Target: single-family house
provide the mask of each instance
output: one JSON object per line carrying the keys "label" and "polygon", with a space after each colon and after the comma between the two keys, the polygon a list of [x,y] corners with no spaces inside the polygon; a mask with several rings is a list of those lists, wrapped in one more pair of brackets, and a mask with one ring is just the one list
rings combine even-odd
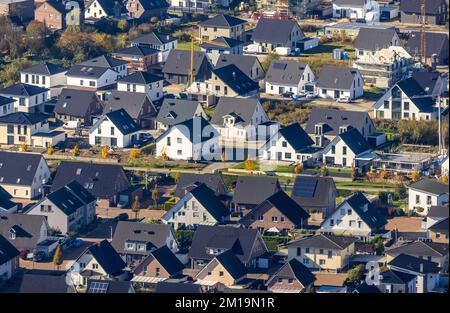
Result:
{"label": "single-family house", "polygon": [[88,67],[96,67],[108,69],[112,70],[118,73],[118,78],[121,78],[127,75],[127,62],[123,60],[118,59],[108,54],[104,54],[104,55],[99,56],[80,63],[78,64]]}
{"label": "single-family house", "polygon": [[364,81],[358,69],[345,67],[340,67],[329,65],[325,65],[321,70],[316,85],[316,91],[318,96],[322,98],[327,98],[338,99],[342,98],[355,99],[361,97],[363,94]]}
{"label": "single-family house", "polygon": [[428,213],[426,219],[426,228],[428,228],[437,223],[449,217],[449,207],[447,206],[431,206],[428,211]]}
{"label": "single-family house", "polygon": [[73,66],[66,72],[67,84],[69,86],[83,87],[95,90],[103,89],[108,88],[115,84],[120,74],[114,70],[110,68],[94,66],[88,66],[79,64]]}
{"label": "single-family house", "polygon": [[233,64],[241,70],[245,74],[253,80],[258,81],[264,78],[265,73],[262,67],[261,63],[256,56],[247,55],[225,54],[221,54],[216,61],[212,60],[215,68],[219,68],[231,64]]}
{"label": "single-family house", "polygon": [[296,19],[278,19],[260,18],[252,34],[252,39],[253,43],[260,46],[263,52],[268,53],[275,51],[275,48],[280,47],[287,47],[293,50],[300,46],[300,42],[305,37]]}
{"label": "single-family house", "polygon": [[[434,67],[438,65],[449,65],[449,39],[447,34],[441,33],[429,32],[425,32],[425,64],[429,66]],[[405,47],[408,52],[419,61],[421,49],[421,37],[419,32],[411,32],[411,33]]]}
{"label": "single-family house", "polygon": [[270,65],[265,78],[265,92],[269,94],[282,95],[288,92],[293,95],[297,95],[305,91],[305,84],[315,80],[314,74],[307,63],[294,61],[275,60]]}
{"label": "single-family house", "polygon": [[95,91],[89,90],[84,90],[68,88],[63,88],[57,98],[54,110],[55,117],[65,123],[69,121],[78,121],[79,123],[87,126],[92,124],[93,117],[101,115],[103,111],[103,106]]}
{"label": "single-family house", "polygon": [[155,49],[147,47],[137,46],[130,46],[132,47],[125,48],[112,53],[112,56],[117,59],[127,62],[126,66],[130,74],[140,71],[145,71],[149,70],[150,66],[154,64],[158,63],[158,57],[159,51]]}
{"label": "single-family house", "polygon": [[59,86],[64,86],[66,83],[66,78],[65,74],[68,69],[59,65],[48,62],[43,63],[39,64],[28,67],[24,69],[20,72],[20,82],[26,84],[37,86],[43,88],[50,89],[50,97],[57,95],[58,91],[54,90]]}
{"label": "single-family house", "polygon": [[316,279],[314,275],[309,268],[302,264],[301,262],[294,258],[282,265],[280,269],[273,274],[266,284],[267,288],[270,292],[279,293],[304,293],[308,288],[312,287]]}
{"label": "single-family house", "polygon": [[396,28],[383,28],[379,29],[375,28],[361,28],[355,40],[354,44],[355,52],[357,59],[364,58],[369,55],[373,55],[379,50],[388,48],[392,46],[400,46],[400,39],[395,29]]}
{"label": "single-family house", "polygon": [[231,38],[237,40],[243,41],[245,38],[245,25],[248,23],[244,20],[230,15],[219,14],[199,24],[199,35],[201,39],[211,41],[219,37],[224,37]]}
{"label": "single-family house", "polygon": [[357,20],[363,20],[368,23],[378,22],[380,17],[380,12],[378,3],[374,0],[332,0],[333,8],[333,18],[347,18]]}
{"label": "single-family house", "polygon": [[4,88],[0,89],[0,96],[11,98],[15,100],[14,105],[14,112],[20,112],[35,113],[43,111],[43,103],[47,101],[48,97],[48,89],[37,86],[32,85],[23,83],[17,83],[17,84]]}
{"label": "single-family house", "polygon": [[206,84],[209,91],[217,97],[229,96],[230,97],[235,97],[239,96],[244,97],[253,96],[258,93],[259,85],[238,68],[235,64],[231,64],[218,68],[213,69],[212,74],[210,79],[206,80]]}
{"label": "single-family house", "polygon": [[164,98],[163,102],[158,112],[156,119],[156,128],[163,131],[168,129],[172,126],[191,119],[195,117],[207,117],[202,107],[199,102],[191,100],[179,99]]}
{"label": "single-family house", "polygon": [[441,206],[449,202],[449,185],[430,178],[424,178],[407,186],[408,190],[408,209],[410,210],[426,216],[431,206]]}
{"label": "single-family house", "polygon": [[138,93],[146,93],[151,101],[155,101],[160,100],[163,96],[163,86],[164,78],[147,72],[136,72],[118,80],[117,85],[117,90]]}
{"label": "single-family house", "polygon": [[125,7],[128,16],[132,19],[150,20],[152,17],[156,17],[161,20],[162,20],[167,13],[168,5],[167,1],[163,0],[125,0]]}
{"label": "single-family house", "polygon": [[200,184],[204,184],[215,193],[216,196],[220,196],[227,195],[228,191],[223,179],[220,175],[208,174],[185,173],[181,173],[175,189],[173,196],[180,199],[184,196],[193,188]]}
{"label": "single-family house", "polygon": [[411,274],[389,269],[385,269],[380,272],[378,277],[379,283],[378,287],[382,293],[417,293],[416,286],[417,282],[416,280],[416,276]]}
{"label": "single-family house", "polygon": [[14,112],[14,103],[16,100],[12,98],[8,97],[0,96],[0,117],[3,116],[10,114]]}
{"label": "single-family house", "polygon": [[8,280],[18,272],[19,266],[19,256],[20,252],[4,237],[0,233],[0,282],[3,283]]}
{"label": "single-family house", "polygon": [[[191,53],[189,50],[180,50],[172,49],[170,52],[162,69],[165,79],[172,84],[188,84],[189,80]],[[206,53],[197,50],[194,54],[194,59],[193,74],[195,82],[199,82],[204,81],[210,77],[211,65],[207,57]]]}
{"label": "single-family house", "polygon": [[427,228],[427,236],[432,242],[443,243],[449,244],[449,219],[448,217],[436,223]]}
{"label": "single-family house", "polygon": [[348,288],[346,284],[347,280],[347,273],[335,273],[320,271],[312,272],[316,279],[314,282],[314,288],[316,293],[348,293]]}
{"label": "single-family house", "polygon": [[37,6],[34,12],[36,22],[37,21],[42,22],[45,26],[51,30],[62,30],[66,28],[66,7],[63,2],[59,2],[52,0],[47,0]]}
{"label": "single-family house", "polygon": [[146,47],[158,50],[158,62],[166,62],[168,56],[171,50],[176,49],[178,44],[178,40],[170,35],[164,34],[159,34],[154,32],[150,32],[152,33],[145,34],[134,39],[130,40],[131,45],[134,46]]}
{"label": "single-family house", "polygon": [[[425,0],[425,20],[427,24],[432,25],[445,25],[447,21],[448,2],[444,0]],[[402,23],[415,24],[422,24],[422,12],[421,8],[422,2],[421,0],[400,0],[400,19]]]}
{"label": "single-family house", "polygon": [[121,14],[122,8],[122,3],[116,0],[90,0],[85,4],[84,17],[85,19],[89,19],[98,20],[102,18],[119,18]]}

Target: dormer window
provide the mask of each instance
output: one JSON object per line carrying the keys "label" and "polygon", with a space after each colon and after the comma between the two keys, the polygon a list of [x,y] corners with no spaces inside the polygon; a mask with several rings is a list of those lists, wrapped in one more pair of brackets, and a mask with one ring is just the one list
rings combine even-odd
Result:
{"label": "dormer window", "polygon": [[347,126],[340,126],[339,129],[339,134],[341,134],[347,132],[348,128]]}
{"label": "dormer window", "polygon": [[315,134],[318,135],[323,135],[323,126],[321,125],[315,125]]}
{"label": "dormer window", "polygon": [[9,233],[9,238],[12,240],[16,239],[16,234],[14,230],[12,228]]}

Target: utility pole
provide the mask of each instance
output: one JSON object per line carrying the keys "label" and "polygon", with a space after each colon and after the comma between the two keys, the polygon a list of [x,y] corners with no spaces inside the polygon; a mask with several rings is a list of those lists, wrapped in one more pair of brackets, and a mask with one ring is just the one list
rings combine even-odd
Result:
{"label": "utility pole", "polygon": [[421,22],[420,41],[420,60],[424,65],[426,62],[426,40],[425,35],[426,13],[426,6],[425,1],[427,0],[421,0]]}

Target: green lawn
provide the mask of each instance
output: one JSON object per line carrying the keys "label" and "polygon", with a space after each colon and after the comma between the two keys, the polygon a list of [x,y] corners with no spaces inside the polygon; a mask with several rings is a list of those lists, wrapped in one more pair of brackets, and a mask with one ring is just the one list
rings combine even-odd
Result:
{"label": "green lawn", "polygon": [[[191,48],[191,42],[178,42],[178,44],[177,49],[182,50],[190,50]],[[196,43],[194,43],[194,50],[197,51],[201,51],[200,46]]]}

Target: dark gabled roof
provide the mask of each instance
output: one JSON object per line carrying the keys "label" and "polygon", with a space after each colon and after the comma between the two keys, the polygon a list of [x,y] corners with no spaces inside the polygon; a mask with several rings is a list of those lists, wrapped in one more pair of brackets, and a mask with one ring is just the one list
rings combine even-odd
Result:
{"label": "dark gabled roof", "polygon": [[0,106],[2,106],[6,104],[14,103],[17,100],[13,99],[14,98],[0,96]]}
{"label": "dark gabled roof", "polygon": [[168,7],[168,5],[167,1],[163,0],[139,0],[139,2],[145,10],[155,10],[153,9]]}
{"label": "dark gabled roof", "polygon": [[427,229],[434,232],[449,232],[449,219],[448,217],[443,220],[434,224],[430,227]]}
{"label": "dark gabled roof", "polygon": [[338,5],[342,5],[353,6],[361,7],[364,6],[365,2],[365,0],[333,0],[333,4],[334,3]]}
{"label": "dark gabled roof", "polygon": [[421,71],[419,72],[413,72],[411,76],[411,77],[415,79],[416,81],[428,95],[431,95],[439,78],[442,74],[436,71]]}
{"label": "dark gabled roof", "polygon": [[322,123],[323,125],[323,131],[324,135],[338,135],[340,126],[349,125],[360,130],[364,128],[366,118],[369,119],[368,113],[366,112],[343,110],[320,108],[313,108],[309,117],[305,130],[309,134],[315,134],[315,125]]}
{"label": "dark gabled roof", "polygon": [[[279,19],[271,19],[261,18],[258,22],[256,27],[253,32],[252,39],[255,42],[269,43],[276,44],[286,44],[289,40],[290,35],[295,26],[298,25],[297,21],[293,19],[287,19],[283,20]],[[299,26],[300,33],[301,31]]]}
{"label": "dark gabled roof", "polygon": [[0,234],[6,238],[10,238],[9,235],[12,228],[16,234],[16,238],[10,241],[18,250],[33,249],[36,247],[37,243],[41,238],[40,234],[42,225],[46,223],[46,217],[44,216],[21,214],[12,214],[2,213],[0,216]]}
{"label": "dark gabled roof", "polygon": [[73,66],[66,72],[66,76],[83,77],[92,78],[96,79],[101,77],[104,73],[110,69],[109,67],[103,67],[86,65],[82,65],[78,64]]}
{"label": "dark gabled roof", "polygon": [[[159,248],[166,245],[166,241],[171,231],[170,226],[165,224],[153,224],[138,222],[120,221],[115,229],[112,242],[113,247],[120,253],[125,253],[129,254],[130,252],[125,250],[125,242],[129,241],[133,241],[147,243],[150,247]],[[149,253],[147,252],[134,251],[133,253],[146,255]]]}
{"label": "dark gabled roof", "polygon": [[12,201],[11,202],[12,197],[1,185],[0,187],[0,212],[2,212],[2,209],[7,210],[8,210],[16,206],[18,204]]}
{"label": "dark gabled roof", "polygon": [[[400,254],[389,262],[388,263],[389,266],[406,270],[419,273],[439,273],[440,269],[437,263],[406,254]],[[422,266],[423,271],[420,270]]]}
{"label": "dark gabled roof", "polygon": [[299,123],[293,123],[284,127],[279,130],[279,135],[283,137],[292,147],[295,151],[299,151],[304,149],[314,144],[314,142],[311,138],[300,125]]}
{"label": "dark gabled roof", "polygon": [[381,278],[380,282],[383,284],[406,284],[410,282],[412,280],[416,278],[416,276],[414,275],[409,274],[393,270],[388,269],[381,272],[380,273]]}
{"label": "dark gabled roof", "polygon": [[281,190],[276,193],[272,195],[257,206],[248,214],[246,219],[248,222],[248,217],[252,216],[256,212],[263,214],[268,210],[275,208],[295,225],[299,226],[303,225],[304,221],[308,219],[309,215],[306,211],[284,192]]}
{"label": "dark gabled roof", "polygon": [[117,110],[106,113],[105,115],[118,129],[123,135],[125,135],[136,132],[141,129],[140,128],[140,127],[127,112],[125,109],[122,108]]}
{"label": "dark gabled roof", "polygon": [[202,288],[200,284],[189,283],[177,282],[168,282],[162,281],[164,282],[159,282],[156,284],[154,292],[157,293],[180,293],[185,294],[202,293]]}
{"label": "dark gabled roof", "polygon": [[90,252],[98,263],[103,269],[107,274],[114,276],[120,275],[125,267],[126,264],[110,243],[106,240],[93,244],[85,250]]}
{"label": "dark gabled roof", "polygon": [[[66,9],[64,5],[56,0],[46,0],[45,3],[53,7],[56,10],[60,13],[63,14],[66,12]],[[39,7],[43,5],[44,3],[43,3],[39,5]]]}
{"label": "dark gabled roof", "polygon": [[[203,116],[199,117],[194,117],[172,126],[173,127],[184,127],[189,130],[189,134],[188,134],[190,142],[194,142],[195,139],[198,142],[204,142],[218,135],[218,133]],[[161,135],[157,140],[162,137]],[[169,129],[167,132],[171,131]]]}
{"label": "dark gabled roof", "polygon": [[369,285],[365,282],[355,288],[354,293],[365,293],[369,294],[370,293],[374,293],[376,294],[381,293],[380,289],[375,285]]}
{"label": "dark gabled roof", "polygon": [[21,83],[17,83],[17,84],[1,89],[0,90],[0,94],[4,95],[13,96],[22,96],[29,97],[43,93],[48,91],[48,89],[37,86]]}
{"label": "dark gabled roof", "polygon": [[435,102],[431,96],[425,96],[423,97],[415,97],[411,98],[411,100],[420,112],[427,113],[431,113],[437,110],[436,109],[435,106],[434,108]]}
{"label": "dark gabled roof", "polygon": [[234,64],[230,64],[223,67],[213,69],[212,72],[220,79],[230,88],[238,94],[243,95],[258,89],[259,88],[258,83],[255,82],[243,72]]}
{"label": "dark gabled roof", "polygon": [[0,183],[8,185],[20,185],[29,186],[33,183],[36,174],[38,170],[39,163],[43,158],[41,154],[25,153],[12,152],[0,151]]}
{"label": "dark gabled roof", "polygon": [[66,275],[62,274],[54,275],[56,274],[41,274],[25,273],[23,276],[20,287],[20,293],[47,293],[51,294],[64,293],[74,293],[75,291],[74,287],[68,284],[66,280]]}
{"label": "dark gabled roof", "polygon": [[244,127],[250,125],[252,122],[252,118],[257,107],[259,103],[259,98],[247,98],[225,97],[220,97],[213,115],[210,121],[211,124],[219,125],[223,125],[223,118],[225,115],[232,114],[237,117],[236,123]]}
{"label": "dark gabled roof", "polygon": [[150,104],[150,111],[146,114],[156,114],[156,109],[150,99],[147,93],[142,93],[122,91],[112,90],[112,91],[107,101],[104,106],[106,110],[111,111],[115,111],[120,109],[124,109],[128,113],[130,117],[136,120],[143,114],[143,107],[147,100]]}
{"label": "dark gabled roof", "polygon": [[346,203],[348,203],[353,210],[371,229],[375,229],[381,227],[387,223],[386,219],[380,212],[379,208],[376,208],[373,203],[372,203],[366,198],[362,192],[356,192],[356,193],[347,198],[341,203],[339,207],[340,207]]}
{"label": "dark gabled roof", "polygon": [[[179,75],[188,75],[190,71],[190,63],[186,60],[190,60],[191,52],[188,50],[182,50],[172,49],[170,52],[162,70],[163,73]],[[205,52],[196,51],[194,54],[194,64],[193,68],[195,77],[200,69],[201,65],[205,62],[209,62]]]}
{"label": "dark gabled roof", "polygon": [[153,54],[157,54],[159,51],[155,49],[147,47],[139,46],[130,46],[132,47],[125,48],[114,52],[114,55],[122,55],[141,56],[145,56]]}
{"label": "dark gabled roof", "polygon": [[310,247],[328,249],[337,249],[341,250],[345,249],[349,246],[357,241],[357,237],[343,236],[339,236],[327,234],[319,234],[317,235],[303,238],[298,240],[292,241],[287,244],[287,247]]}
{"label": "dark gabled roof", "polygon": [[138,84],[142,84],[144,85],[164,80],[164,78],[160,76],[152,74],[148,72],[142,72],[140,71],[126,76],[118,80],[118,82],[129,83]]}
{"label": "dark gabled roof", "polygon": [[[420,15],[421,13],[421,6],[422,0],[401,0],[400,3],[400,10],[406,13],[414,13]],[[425,4],[426,14],[429,15],[438,14],[438,12],[440,8],[440,5],[444,2],[441,0],[425,0]]]}
{"label": "dark gabled roof", "polygon": [[412,98],[418,96],[426,96],[427,94],[423,88],[418,83],[414,78],[410,77],[409,78],[399,81],[396,85],[410,98]]}
{"label": "dark gabled roof", "polygon": [[428,211],[427,217],[433,217],[448,218],[449,216],[449,207],[447,206],[431,206]]}
{"label": "dark gabled roof", "polygon": [[396,30],[393,28],[382,29],[368,28],[361,28],[355,40],[354,44],[354,48],[358,49],[374,51],[380,50],[385,48],[389,48],[392,44],[393,39],[396,35]]}
{"label": "dark gabled roof", "polygon": [[[252,73],[255,62],[260,63],[257,57],[248,55],[228,54],[221,54],[216,61],[215,68],[218,68],[226,66],[230,64],[234,64],[237,67],[244,73],[248,76],[251,77],[253,73]],[[262,74],[263,74],[262,66],[260,69]]]}
{"label": "dark gabled roof", "polygon": [[[67,68],[63,67],[59,65],[48,62],[43,63],[31,66],[22,70],[21,73],[33,74],[42,75],[52,75],[67,71]],[[52,4],[53,2],[49,3]]]}
{"label": "dark gabled roof", "polygon": [[8,124],[29,125],[34,125],[41,122],[48,120],[50,117],[49,115],[40,113],[15,112],[0,117],[0,124]]}
{"label": "dark gabled roof", "polygon": [[449,184],[446,184],[433,179],[427,178],[422,178],[422,179],[409,185],[408,188],[425,192],[430,193],[436,195],[449,194]]}
{"label": "dark gabled roof", "polygon": [[349,148],[355,155],[357,155],[371,149],[369,144],[361,134],[358,129],[354,128],[351,128],[351,129],[347,131],[340,134],[339,137]]}
{"label": "dark gabled roof", "polygon": [[[448,34],[443,33],[425,32],[425,43],[426,41],[425,50],[425,56],[430,57],[434,54],[440,55],[442,51],[448,43]],[[405,48],[412,56],[420,54],[420,47],[421,37],[419,32],[412,32],[406,44]]]}
{"label": "dark gabled roof", "polygon": [[215,258],[227,271],[232,277],[236,280],[245,276],[247,272],[247,271],[244,265],[240,260],[234,253],[233,250],[228,250],[216,256]]}
{"label": "dark gabled roof", "polygon": [[221,193],[226,191],[226,187],[222,177],[220,175],[208,174],[183,173],[182,173],[181,174],[179,180],[176,186],[176,189],[174,193],[174,197],[182,198],[186,193],[189,190],[196,187],[199,184],[204,184],[210,189],[214,191],[216,195],[220,195]]}
{"label": "dark gabled roof", "polygon": [[88,66],[93,66],[103,68],[112,68],[123,65],[127,64],[129,62],[119,59],[115,58],[110,55],[105,54],[83,62],[79,63],[79,65]]}
{"label": "dark gabled roof", "polygon": [[74,180],[78,181],[83,186],[96,198],[109,198],[128,188],[130,186],[124,186],[123,190],[118,190],[116,182],[117,182],[120,176],[126,177],[123,169],[121,166],[112,164],[100,164],[80,162],[63,162],[58,167],[52,185],[51,191],[54,191]]}
{"label": "dark gabled roof", "polygon": [[274,60],[271,64],[266,74],[265,81],[276,84],[291,85],[298,85],[301,79],[307,65],[306,63],[298,61]]}
{"label": "dark gabled roof", "polygon": [[2,265],[16,257],[20,254],[19,250],[17,250],[15,246],[8,241],[5,237],[0,234],[0,265]]}
{"label": "dark gabled roof", "polygon": [[207,253],[207,248],[214,248],[227,250],[231,249],[241,262],[247,263],[252,257],[253,247],[254,243],[258,236],[258,230],[254,229],[239,228],[230,226],[213,226],[199,225],[194,234],[190,250],[189,249],[188,257],[192,259],[212,260],[215,256]]}
{"label": "dark gabled roof", "polygon": [[209,27],[228,28],[238,25],[247,23],[246,21],[229,15],[219,14],[207,20],[202,22],[199,24],[201,27],[205,27],[205,26]]}
{"label": "dark gabled roof", "polygon": [[217,49],[232,48],[236,46],[242,45],[245,43],[241,41],[231,38],[221,36],[216,38],[210,42],[207,42],[200,45],[202,48],[206,49],[210,48]]}
{"label": "dark gabled roof", "polygon": [[297,176],[294,182],[294,185],[292,191],[292,198],[304,208],[318,207],[322,207],[327,206],[330,201],[328,197],[330,189],[336,189],[335,184],[333,178],[329,177],[321,177],[301,176]]}
{"label": "dark gabled roof", "polygon": [[155,258],[161,266],[165,269],[170,276],[175,275],[183,270],[184,266],[171,250],[165,245],[153,251],[146,257],[142,261],[136,268],[134,271],[135,274],[139,275],[148,264]]}
{"label": "dark gabled roof", "polygon": [[175,99],[165,98],[155,120],[165,125],[171,126],[193,118],[195,113],[200,105],[198,101],[179,99]]}
{"label": "dark gabled roof", "polygon": [[[244,176],[239,176],[237,179],[236,184],[232,201],[237,204],[243,204],[258,205],[266,199],[275,193],[280,190],[279,182],[277,178],[273,177]],[[259,192],[255,192],[256,189]]]}
{"label": "dark gabled roof", "polygon": [[78,182],[74,180],[68,184],[50,193],[46,198],[50,200],[54,204],[66,215],[70,215],[77,211],[80,207],[93,202],[97,200]]}
{"label": "dark gabled roof", "polygon": [[272,277],[269,281],[279,277],[297,280],[303,287],[306,287],[313,283],[316,279],[316,278],[309,268],[308,268],[295,258],[294,258],[284,264]]}
{"label": "dark gabled roof", "polygon": [[158,34],[154,33],[156,32],[151,32],[151,33],[140,36],[132,40],[131,41],[132,44],[145,44],[150,45],[154,44],[156,45],[160,45],[177,40],[176,38],[171,36],[172,35]]}
{"label": "dark gabled roof", "polygon": [[195,188],[189,191],[201,205],[219,222],[223,221],[224,218],[228,216],[230,212],[214,193],[214,191],[208,188],[206,184],[201,184]]}
{"label": "dark gabled roof", "polygon": [[340,67],[330,65],[326,65],[321,69],[319,78],[317,81],[317,86],[321,88],[340,89],[350,89],[354,80],[355,75],[360,72],[356,68]]}
{"label": "dark gabled roof", "polygon": [[91,111],[91,107],[92,103],[98,102],[100,105],[100,101],[97,96],[95,91],[65,88],[63,88],[61,92],[58,96],[55,106],[54,112],[58,114],[67,115],[78,117],[83,117]]}
{"label": "dark gabled roof", "polygon": [[[86,293],[105,293],[120,294],[129,293],[130,289],[134,291],[131,281],[125,281],[107,280],[103,280],[89,279],[87,284]],[[95,284],[101,284],[105,286],[106,288],[105,290],[101,290],[101,292],[98,291],[97,288],[93,288],[91,287],[96,287]]]}
{"label": "dark gabled roof", "polygon": [[384,252],[387,254],[400,254],[402,253],[415,256],[424,256],[441,257],[447,255],[449,252],[449,245],[446,243],[440,243],[424,241],[415,241],[417,242],[408,243],[395,248],[388,249]]}

